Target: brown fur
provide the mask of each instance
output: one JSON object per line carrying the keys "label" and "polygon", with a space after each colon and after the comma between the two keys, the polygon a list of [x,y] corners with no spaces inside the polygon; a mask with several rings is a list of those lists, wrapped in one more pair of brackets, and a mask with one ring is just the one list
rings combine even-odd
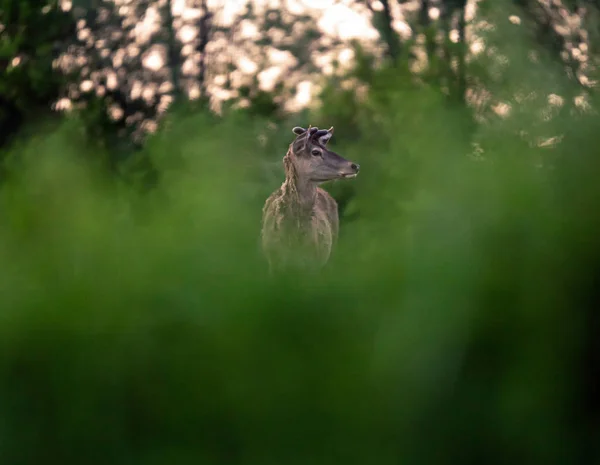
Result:
{"label": "brown fur", "polygon": [[[326,131],[321,131],[315,135],[310,129],[302,134],[291,144],[287,153],[283,160],[286,178],[280,188],[273,192],[266,201],[263,209],[262,246],[269,262],[270,270],[292,266],[304,269],[321,267],[327,263],[338,235],[339,223],[337,203],[330,194],[320,187],[314,177],[328,177],[334,180],[342,174],[333,174],[337,169],[340,173],[349,172],[351,166],[358,171],[357,166],[325,148],[325,144],[331,135],[332,129],[327,133],[324,143],[317,138]],[[323,152],[320,160],[310,154],[315,148]]]}

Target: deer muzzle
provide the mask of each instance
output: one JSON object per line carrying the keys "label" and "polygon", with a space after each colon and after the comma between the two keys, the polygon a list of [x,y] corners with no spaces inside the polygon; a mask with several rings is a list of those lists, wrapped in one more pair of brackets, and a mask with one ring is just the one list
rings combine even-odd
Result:
{"label": "deer muzzle", "polygon": [[340,173],[341,177],[344,178],[353,178],[357,176],[359,172],[361,166],[357,164],[352,162],[349,162],[349,169],[347,172],[346,170]]}

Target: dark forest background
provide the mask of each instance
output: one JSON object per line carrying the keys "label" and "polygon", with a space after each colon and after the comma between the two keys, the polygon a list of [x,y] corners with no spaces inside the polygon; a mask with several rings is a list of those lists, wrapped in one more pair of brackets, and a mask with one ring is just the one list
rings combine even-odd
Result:
{"label": "dark forest background", "polygon": [[[261,464],[600,464],[600,233],[600,122],[597,90],[600,41],[600,2],[592,0],[256,0],[0,0],[0,461],[6,465],[74,464]],[[326,184],[340,205],[341,235],[332,260],[319,275],[268,277],[258,244],[263,201],[284,180],[281,159],[293,137],[292,126],[335,127],[333,150],[362,165],[357,179]]]}

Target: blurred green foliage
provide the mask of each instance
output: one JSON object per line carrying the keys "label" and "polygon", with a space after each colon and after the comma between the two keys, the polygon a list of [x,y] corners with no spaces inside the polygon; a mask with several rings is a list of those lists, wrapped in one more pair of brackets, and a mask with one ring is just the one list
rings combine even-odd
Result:
{"label": "blurred green foliage", "polygon": [[597,456],[582,374],[591,334],[588,319],[599,257],[597,167],[597,118],[592,116],[564,124],[567,142],[555,150],[556,169],[537,168],[537,152],[507,131],[491,162],[474,162],[469,156],[474,137],[485,143],[486,133],[474,126],[464,109],[448,102],[437,89],[396,81],[393,69],[374,72],[372,91],[354,115],[360,138],[334,137],[334,150],[362,164],[361,176],[351,182],[355,193],[345,211],[360,215],[349,223],[344,215],[339,246],[329,267],[316,276],[267,276],[258,245],[262,202],[283,178],[265,175],[269,165],[278,164],[292,136],[290,121],[277,126],[248,112],[234,112],[221,119],[201,111],[172,113],[139,154],[152,160],[161,176],[157,188],[143,195],[98,174],[88,161],[103,157],[83,142],[76,122],[19,143],[0,195],[1,312],[0,339],[0,455],[3,463],[117,464],[434,463],[592,463]]}
{"label": "blurred green foliage", "polygon": [[66,79],[53,71],[53,62],[62,48],[64,39],[72,36],[75,30],[75,22],[71,15],[60,8],[60,1],[34,0],[1,0],[0,5],[0,145],[19,128],[24,115],[28,116],[48,107],[57,97]]}
{"label": "blurred green foliage", "polygon": [[3,0],[0,10],[0,24],[2,24],[2,40],[0,44],[0,63],[6,63],[0,83],[0,94],[3,98],[15,100],[20,108],[24,109],[28,106],[41,103],[49,103],[57,94],[56,90],[60,83],[52,72],[52,60],[57,56],[56,43],[74,32],[74,21],[68,13],[61,10],[58,1],[35,0],[23,1]]}

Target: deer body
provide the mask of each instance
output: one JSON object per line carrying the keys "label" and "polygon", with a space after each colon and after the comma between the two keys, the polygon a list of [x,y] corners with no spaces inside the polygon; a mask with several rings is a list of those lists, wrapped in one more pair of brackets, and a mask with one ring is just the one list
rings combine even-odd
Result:
{"label": "deer body", "polygon": [[290,146],[284,160],[286,178],[282,185],[267,200],[263,209],[262,245],[271,270],[292,267],[304,269],[320,268],[327,263],[338,235],[339,223],[337,203],[330,194],[318,186],[322,182],[332,179],[357,176],[359,166],[328,150],[326,145],[333,132],[333,128],[327,131],[309,127],[309,129],[294,128],[294,132],[298,137]]}

